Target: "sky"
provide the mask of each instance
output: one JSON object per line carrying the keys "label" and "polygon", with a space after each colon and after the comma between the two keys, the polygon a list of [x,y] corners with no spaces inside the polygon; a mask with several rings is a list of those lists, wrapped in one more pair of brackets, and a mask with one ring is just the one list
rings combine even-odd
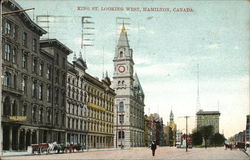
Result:
{"label": "sky", "polygon": [[[177,124],[177,129],[184,131],[185,127],[185,120],[182,116],[190,116],[188,121],[190,133],[195,126],[195,117],[197,100],[197,64],[199,64],[199,85],[200,109],[207,110],[219,110],[221,114],[220,119],[220,133],[224,133],[226,138],[246,129],[246,115],[249,114],[249,89],[250,47],[249,49],[250,32],[249,28],[250,22],[250,8],[249,1],[219,0],[194,1],[190,0],[165,1],[157,0],[152,1],[146,0],[124,1],[106,0],[94,0],[90,1],[84,0],[15,0],[24,8],[35,8],[35,10],[28,13],[35,22],[38,15],[53,15],[48,19],[50,23],[38,22],[41,27],[49,27],[49,33],[43,37],[48,38],[56,38],[71,49],[78,57],[81,50],[88,66],[87,72],[96,77],[102,78],[102,73],[107,70],[111,78],[113,74],[113,61],[116,45],[122,21],[116,17],[127,17],[124,21],[128,34],[129,43],[134,52],[135,71],[138,75],[145,94],[145,113],[159,113],[166,125],[169,120],[169,116],[172,108],[174,115],[174,119]],[[95,34],[86,36],[87,39],[94,39],[92,46],[81,49],[81,16],[91,16],[92,18],[87,20],[95,23],[86,25],[86,27],[94,27],[94,30],[84,30],[84,33],[91,33]],[[169,8],[169,11],[144,11],[143,8]],[[177,8],[191,8],[192,12],[176,12]],[[135,11],[127,10],[128,7],[133,7],[138,9]],[[106,10],[112,7],[117,7],[116,11]],[[73,53],[67,58],[70,62],[73,58]]]}

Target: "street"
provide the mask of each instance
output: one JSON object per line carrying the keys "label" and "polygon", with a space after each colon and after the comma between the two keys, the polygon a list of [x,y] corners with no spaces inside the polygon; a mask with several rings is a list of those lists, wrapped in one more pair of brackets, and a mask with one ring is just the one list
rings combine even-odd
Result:
{"label": "street", "polygon": [[153,157],[150,148],[136,148],[120,150],[98,151],[85,152],[64,154],[37,155],[31,156],[26,156],[6,157],[2,157],[3,160],[21,160],[34,159],[38,160],[45,159],[62,159],[66,160],[81,159],[162,159],[185,160],[249,160],[249,158],[246,154],[239,150],[226,150],[222,147],[216,148],[210,148],[206,149],[202,148],[196,148],[190,149],[186,153],[185,149],[181,149],[166,147],[158,147],[156,151],[155,157]]}

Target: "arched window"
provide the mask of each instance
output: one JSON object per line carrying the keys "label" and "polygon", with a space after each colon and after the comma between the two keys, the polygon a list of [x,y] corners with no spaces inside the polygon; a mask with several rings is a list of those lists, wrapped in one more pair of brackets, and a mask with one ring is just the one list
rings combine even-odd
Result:
{"label": "arched window", "polygon": [[123,51],[120,51],[120,57],[122,58],[124,56]]}
{"label": "arched window", "polygon": [[3,104],[3,115],[10,115],[10,106],[11,108],[10,98],[8,97],[6,97]]}
{"label": "arched window", "polygon": [[119,131],[118,134],[118,139],[124,139],[125,137],[124,131]]}
{"label": "arched window", "polygon": [[119,112],[124,112],[124,102],[120,102],[119,105]]}

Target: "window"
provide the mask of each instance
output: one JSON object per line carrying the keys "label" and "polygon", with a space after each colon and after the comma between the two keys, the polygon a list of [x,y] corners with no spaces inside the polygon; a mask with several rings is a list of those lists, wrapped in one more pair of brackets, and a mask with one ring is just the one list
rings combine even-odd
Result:
{"label": "window", "polygon": [[68,124],[67,128],[70,128],[70,118],[68,116],[67,120]]}
{"label": "window", "polygon": [[50,102],[51,102],[51,87],[49,86],[47,86],[47,101]]}
{"label": "window", "polygon": [[33,72],[36,73],[37,73],[37,58],[34,57],[33,60]]}
{"label": "window", "polygon": [[26,47],[27,47],[27,33],[25,32],[23,32],[22,39],[22,45]]}
{"label": "window", "polygon": [[43,84],[40,84],[38,90],[38,96],[39,100],[42,100],[43,98]]}
{"label": "window", "polygon": [[36,52],[37,50],[37,41],[38,40],[34,39],[32,41],[32,51]]}
{"label": "window", "polygon": [[22,78],[22,85],[21,83],[22,87],[22,91],[25,93],[27,93],[27,79],[24,75]]}
{"label": "window", "polygon": [[11,22],[7,21],[6,20],[4,27],[4,34],[10,34],[11,32]]}
{"label": "window", "polygon": [[23,54],[22,59],[22,67],[27,69],[27,58],[28,60],[27,54]]}
{"label": "window", "polygon": [[42,61],[39,65],[39,76],[43,76],[43,64]]}
{"label": "window", "polygon": [[119,115],[119,120],[120,124],[123,124],[124,122],[124,115]]}
{"label": "window", "polygon": [[51,78],[51,66],[48,66],[47,68],[47,72],[46,76],[49,81]]}
{"label": "window", "polygon": [[12,62],[15,63],[17,62],[17,49],[15,48],[13,48],[12,53]]}
{"label": "window", "polygon": [[59,65],[59,55],[60,54],[56,53],[56,64]]}
{"label": "window", "polygon": [[10,82],[11,74],[9,72],[5,72],[4,74],[3,81],[3,85],[7,87],[10,87]]}
{"label": "window", "polygon": [[27,105],[25,104],[23,104],[22,111],[22,116],[26,116],[27,114]]}
{"label": "window", "polygon": [[35,121],[36,121],[36,107],[35,105],[32,109],[32,120]]}
{"label": "window", "polygon": [[41,124],[43,121],[43,110],[42,107],[39,111],[39,120]]}
{"label": "window", "polygon": [[125,137],[124,131],[119,131],[118,134],[118,139],[124,139]]}
{"label": "window", "polygon": [[120,102],[119,105],[119,112],[124,112],[124,102]]}
{"label": "window", "polygon": [[15,74],[13,77],[13,88],[16,89],[17,89],[17,76]]}
{"label": "window", "polygon": [[9,61],[10,61],[10,45],[9,44],[5,44],[4,47],[4,60]]}
{"label": "window", "polygon": [[122,59],[123,55],[123,52],[121,50],[120,52],[120,56]]}
{"label": "window", "polygon": [[49,108],[47,111],[47,122],[50,123],[51,121],[51,110]]}
{"label": "window", "polygon": [[32,96],[35,98],[37,98],[37,81],[33,81],[32,88]]}
{"label": "window", "polygon": [[17,105],[15,100],[14,103],[12,105],[12,114],[13,116],[17,116]]}

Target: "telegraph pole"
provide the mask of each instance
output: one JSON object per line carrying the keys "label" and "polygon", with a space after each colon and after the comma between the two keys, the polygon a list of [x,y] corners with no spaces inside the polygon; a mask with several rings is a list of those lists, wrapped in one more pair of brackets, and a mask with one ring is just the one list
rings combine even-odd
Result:
{"label": "telegraph pole", "polygon": [[186,120],[186,152],[188,152],[188,145],[187,140],[188,126],[188,120],[189,116],[185,116]]}

